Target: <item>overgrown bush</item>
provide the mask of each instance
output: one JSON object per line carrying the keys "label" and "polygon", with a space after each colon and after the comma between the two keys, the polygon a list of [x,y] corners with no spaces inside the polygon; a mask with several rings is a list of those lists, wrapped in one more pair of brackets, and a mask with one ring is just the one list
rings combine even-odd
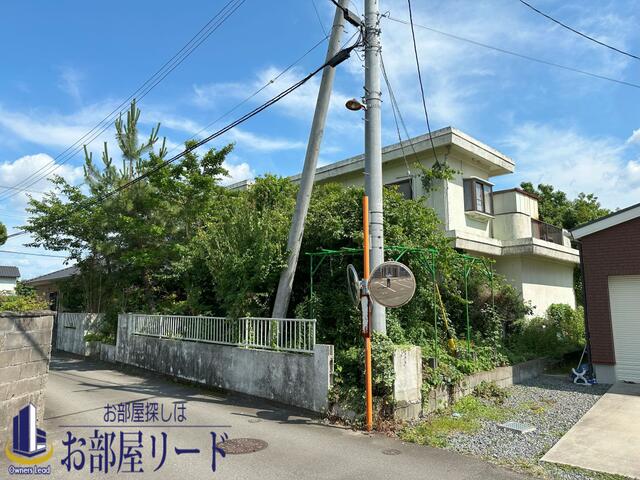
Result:
{"label": "overgrown bush", "polygon": [[523,319],[517,322],[515,331],[509,336],[507,344],[510,358],[515,362],[543,356],[552,357],[559,357],[566,353],[578,350],[584,347],[585,341],[584,318],[584,311],[582,307],[575,309],[565,304],[553,304],[547,310],[543,317],[536,317],[529,319]]}
{"label": "overgrown bush", "polygon": [[[364,412],[365,392],[365,358],[363,341],[358,345],[336,351],[334,385],[331,396],[333,401],[337,402],[343,407],[355,411],[361,421]],[[387,417],[392,414],[393,400],[393,389],[395,377],[393,366],[393,353],[398,346],[391,341],[388,336],[374,331],[371,338],[372,354],[372,392],[375,400],[374,407],[377,417]]]}
{"label": "overgrown bush", "polygon": [[19,283],[16,289],[15,293],[0,292],[0,311],[24,312],[42,310],[48,310],[48,306],[47,302],[38,297],[32,288],[25,287]]}

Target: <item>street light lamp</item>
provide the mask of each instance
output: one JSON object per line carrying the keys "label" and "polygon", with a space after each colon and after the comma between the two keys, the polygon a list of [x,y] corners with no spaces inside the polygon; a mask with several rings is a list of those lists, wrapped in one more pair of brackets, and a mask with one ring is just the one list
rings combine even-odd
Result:
{"label": "street light lamp", "polygon": [[364,104],[360,101],[354,98],[352,98],[345,103],[346,108],[352,111],[366,110],[366,105]]}

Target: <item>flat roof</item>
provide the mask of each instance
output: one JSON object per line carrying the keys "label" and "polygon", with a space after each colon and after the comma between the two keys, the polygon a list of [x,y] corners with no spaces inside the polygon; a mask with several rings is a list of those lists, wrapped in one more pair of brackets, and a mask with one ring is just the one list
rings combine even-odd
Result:
{"label": "flat roof", "polygon": [[577,239],[590,235],[617,225],[640,217],[640,203],[638,203],[619,210],[600,218],[586,223],[571,230],[572,235]]}
{"label": "flat roof", "polygon": [[[435,149],[450,146],[471,156],[488,169],[490,177],[514,172],[515,163],[511,158],[492,148],[458,129],[449,126],[420,136],[414,137],[408,140],[383,147],[382,152],[382,160],[383,164],[403,157],[403,149],[418,152],[430,152],[432,139]],[[358,171],[364,169],[364,153],[356,156],[320,167],[316,169],[316,181],[320,181],[345,174]],[[293,181],[299,181],[301,173],[288,177]]]}

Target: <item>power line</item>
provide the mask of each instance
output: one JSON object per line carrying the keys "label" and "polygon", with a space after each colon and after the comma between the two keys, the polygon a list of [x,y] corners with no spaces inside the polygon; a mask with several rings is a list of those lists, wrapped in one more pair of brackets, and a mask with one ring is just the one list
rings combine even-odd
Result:
{"label": "power line", "polygon": [[14,254],[21,255],[33,256],[44,257],[57,258],[61,258],[66,259],[67,257],[65,256],[46,254],[35,253],[23,252],[7,250],[0,250],[0,253]]}
{"label": "power line", "polygon": [[328,34],[323,22],[320,16],[315,0],[311,0],[316,16],[324,35],[328,37]]}
{"label": "power line", "polygon": [[[414,23],[415,26],[440,35],[477,46],[513,56],[526,60],[553,67],[607,81],[635,88],[640,89],[640,84],[625,81],[597,74],[587,71],[575,68],[541,59],[517,52],[494,46],[464,37],[439,30],[420,24]],[[408,21],[392,17],[388,15],[385,17],[392,21],[403,24],[409,25]]]}
{"label": "power line", "polygon": [[47,192],[36,191],[34,190],[29,190],[21,189],[14,187],[10,186],[0,185],[0,189],[17,190],[21,192],[31,193],[44,194]]}
{"label": "power line", "polygon": [[[248,96],[229,110],[214,120],[209,123],[189,138],[188,140],[194,139],[214,125],[232,113],[240,107],[255,97],[279,79],[299,63],[307,56],[329,38],[328,34],[311,47],[303,54],[274,77],[268,81],[254,92]],[[360,32],[356,31],[347,41],[343,43],[342,48],[343,50],[350,41]],[[170,153],[176,150],[179,146],[175,146],[170,152]]]}
{"label": "power line", "polygon": [[[75,206],[86,208],[95,203],[102,203],[109,198],[134,185],[198,148],[248,120],[264,110],[268,108],[303,85],[327,66],[335,67],[340,63],[348,58],[351,51],[357,47],[360,43],[360,39],[355,44],[340,51],[330,59],[317,68],[302,79],[297,82],[262,104],[229,124],[203,139],[186,148],[181,152],[163,162],[111,191],[96,197],[88,199],[86,203],[80,203]],[[26,231],[21,231],[8,236],[8,238],[26,234]]]}
{"label": "power line", "polygon": [[[233,5],[229,11],[225,11],[235,0],[230,0],[188,43],[144,83],[91,130],[63,152],[42,168],[30,175],[32,177],[42,170],[47,169],[45,173],[27,187],[35,183],[48,175],[75,156],[82,148],[81,144],[90,143],[110,127],[115,117],[122,113],[120,110],[140,92],[139,100],[143,98],[169,74],[176,68],[225,21],[246,0],[240,0],[240,2]],[[215,25],[210,26],[221,14],[225,15]],[[56,165],[56,160],[60,158],[64,159]],[[5,198],[12,196],[5,193]],[[169,70],[162,71],[170,65]],[[22,183],[29,180],[28,176]],[[100,130],[93,134],[96,129]]]}
{"label": "power line", "polygon": [[410,22],[414,52],[417,71],[420,88],[422,103],[431,146],[436,165],[439,163],[436,154],[435,146],[433,141],[425,95],[418,54],[412,13],[411,0],[407,0]]}
{"label": "power line", "polygon": [[[347,49],[342,50],[331,59],[316,69],[305,77],[266,102],[219,130],[192,145],[176,155],[164,161],[160,164],[103,196],[97,200],[101,202],[127,188],[139,182],[168,165],[181,158],[192,151],[207,143],[246,121],[279,101],[304,84],[321,71],[328,65],[337,66],[337,63],[332,63],[347,51],[349,52],[358,45],[356,44]],[[348,55],[343,58],[345,61]]]}
{"label": "power line", "polygon": [[[259,88],[230,109],[206,125],[188,139],[189,140],[196,138],[202,133],[232,113],[258,95],[284,75],[299,63],[312,52],[321,45],[328,39],[329,35],[327,35],[317,42],[299,57],[276,75],[276,76],[269,80]],[[170,152],[175,151],[179,146],[175,146]],[[352,36],[349,41],[354,38]]]}
{"label": "power line", "polygon": [[543,12],[532,5],[523,0],[519,0],[521,3],[537,13],[545,17],[553,22],[578,35],[582,37],[619,53],[630,57],[635,59],[640,60],[640,56],[638,56],[620,49],[598,40],[562,22]]}
{"label": "power line", "polygon": [[[197,33],[170,59],[125,100],[95,126],[68,148],[45,165],[14,186],[27,188],[44,178],[75,156],[82,148],[83,144],[89,144],[110,127],[114,119],[122,112],[124,107],[134,98],[141,100],[185,60],[239,8],[247,0],[230,0]],[[20,192],[11,193],[5,192],[0,195],[0,200],[8,199]],[[39,177],[27,185],[30,180],[35,178]]]}
{"label": "power line", "polygon": [[395,95],[388,78],[383,58],[381,53],[380,57],[381,61],[381,69],[384,81],[385,81],[391,102],[392,109],[395,126],[402,153],[403,159],[409,175],[411,175],[410,168],[407,160],[399,126],[398,119],[402,122],[408,140],[415,156],[418,161],[417,153],[408,133],[407,129],[399,109]]}

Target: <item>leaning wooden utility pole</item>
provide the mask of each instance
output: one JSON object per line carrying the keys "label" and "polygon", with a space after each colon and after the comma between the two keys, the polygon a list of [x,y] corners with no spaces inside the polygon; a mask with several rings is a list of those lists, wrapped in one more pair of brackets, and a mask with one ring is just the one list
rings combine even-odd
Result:
{"label": "leaning wooden utility pole", "polygon": [[[378,0],[365,0],[365,141],[365,193],[369,200],[370,261],[372,270],[384,261],[383,208],[383,198],[381,136],[381,97],[380,74],[380,20]],[[372,306],[372,330],[386,333],[386,323],[385,308],[375,302]]]}
{"label": "leaning wooden utility pole", "polygon": [[[296,204],[288,239],[287,247],[289,254],[287,266],[281,274],[272,314],[272,318],[286,318],[304,230],[304,226],[310,202],[319,152],[324,130],[325,123],[330,102],[331,94],[335,73],[335,68],[327,65],[323,71],[322,77],[308,143]],[[326,60],[328,61],[340,51],[340,44],[344,26],[344,13],[348,0],[339,0],[336,5],[336,10],[327,52]]]}

